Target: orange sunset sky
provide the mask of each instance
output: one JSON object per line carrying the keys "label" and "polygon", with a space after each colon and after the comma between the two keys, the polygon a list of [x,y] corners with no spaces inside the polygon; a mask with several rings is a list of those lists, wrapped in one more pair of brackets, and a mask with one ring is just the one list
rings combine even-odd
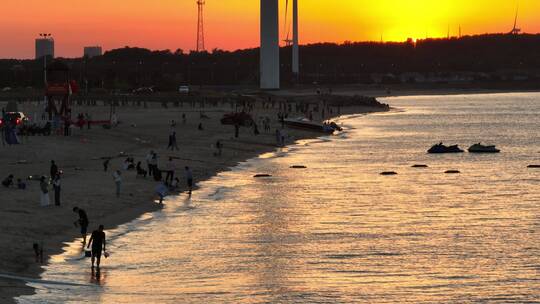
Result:
{"label": "orange sunset sky", "polygon": [[[34,38],[41,32],[52,33],[56,41],[56,56],[77,57],[82,55],[82,47],[86,45],[101,45],[105,50],[127,46],[136,46],[154,49],[193,49],[195,45],[197,14],[195,0],[0,0],[0,58],[32,58],[34,54]],[[460,24],[464,35],[491,32],[509,32],[512,27],[517,1],[512,0],[300,0],[300,43],[372,40],[379,41],[382,36],[385,41],[402,41],[408,38],[445,37],[449,25],[452,35],[456,35]],[[220,48],[230,50],[259,46],[259,0],[206,0],[205,15],[206,49]],[[520,0],[519,5],[519,27],[530,34],[540,32],[540,0]],[[285,0],[281,0],[281,10],[285,5]],[[285,12],[280,17],[283,23]]]}

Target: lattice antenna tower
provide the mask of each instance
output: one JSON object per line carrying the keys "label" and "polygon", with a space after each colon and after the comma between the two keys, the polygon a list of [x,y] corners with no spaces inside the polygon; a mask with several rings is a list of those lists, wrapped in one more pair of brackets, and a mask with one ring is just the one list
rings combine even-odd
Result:
{"label": "lattice antenna tower", "polygon": [[205,51],[204,27],[204,18],[203,14],[204,10],[205,0],[197,0],[198,11],[198,15],[197,36],[197,42],[196,51],[198,52]]}

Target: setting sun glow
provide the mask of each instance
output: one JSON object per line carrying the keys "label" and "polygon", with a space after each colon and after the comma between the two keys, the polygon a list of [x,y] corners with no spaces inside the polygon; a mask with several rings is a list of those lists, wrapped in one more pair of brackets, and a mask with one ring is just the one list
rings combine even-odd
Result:
{"label": "setting sun glow", "polygon": [[[195,45],[197,12],[195,0],[106,0],[84,1],[53,0],[45,2],[41,0],[1,0],[0,9],[3,16],[0,20],[0,33],[3,38],[0,50],[0,57],[29,58],[33,56],[33,39],[41,32],[51,32],[56,40],[57,55],[62,56],[80,56],[84,45],[102,45],[106,50],[127,45],[158,49],[194,49]],[[518,1],[484,0],[469,1],[465,0],[382,0],[378,1],[356,0],[331,1],[327,0],[300,0],[300,43],[359,41],[367,40],[404,41],[409,37],[414,38],[457,36],[460,26],[464,35],[492,32],[510,32],[513,23]],[[259,0],[206,0],[205,21],[206,43],[208,49],[219,48],[229,50],[259,46]],[[518,26],[528,33],[540,33],[540,0],[522,0],[519,4]],[[285,0],[281,0],[281,23],[285,16]],[[285,30],[282,24],[282,36],[285,40]]]}

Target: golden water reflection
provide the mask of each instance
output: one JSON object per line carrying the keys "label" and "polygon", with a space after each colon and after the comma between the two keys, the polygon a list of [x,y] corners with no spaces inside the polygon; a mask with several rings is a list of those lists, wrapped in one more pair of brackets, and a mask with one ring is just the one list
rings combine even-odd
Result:
{"label": "golden water reflection", "polygon": [[[268,154],[205,182],[189,201],[185,196],[168,202],[164,210],[110,232],[111,258],[104,261],[104,276],[99,289],[77,287],[68,291],[39,288],[37,296],[22,298],[21,302],[42,299],[52,302],[155,303],[234,303],[238,302],[261,303],[273,302],[338,303],[366,302],[375,303],[508,303],[539,302],[540,284],[538,274],[540,267],[539,171],[526,170],[527,163],[537,160],[540,149],[540,94],[510,94],[449,97],[410,97],[391,100],[393,104],[411,110],[342,120],[350,129],[344,136],[301,142],[285,151]],[[465,144],[485,140],[498,144],[504,151],[499,155],[428,155],[424,152],[430,145],[443,139],[451,143]],[[77,252],[70,249],[64,255],[55,257],[44,278],[88,282],[89,262],[65,259]],[[253,174],[269,172],[274,177],[254,180]],[[380,171],[397,170],[398,176],[380,176]],[[460,175],[444,175],[447,169],[460,169]],[[292,164],[307,165],[306,169],[289,169]],[[411,168],[411,164],[428,164],[429,168]]]}

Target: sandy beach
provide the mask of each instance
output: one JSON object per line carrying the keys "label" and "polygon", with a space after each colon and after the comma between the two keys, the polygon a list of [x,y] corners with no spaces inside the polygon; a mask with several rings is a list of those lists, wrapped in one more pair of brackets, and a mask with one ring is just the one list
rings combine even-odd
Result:
{"label": "sandy beach", "polygon": [[[11,174],[24,180],[31,175],[48,175],[51,160],[55,160],[59,168],[63,171],[62,184],[61,206],[55,206],[52,186],[50,192],[51,206],[39,207],[39,181],[27,181],[27,190],[1,187],[0,225],[5,233],[0,240],[0,248],[3,252],[0,267],[0,273],[33,278],[38,278],[43,264],[36,263],[32,247],[34,243],[43,243],[45,264],[51,255],[61,252],[63,243],[80,237],[79,230],[72,224],[78,217],[72,210],[75,205],[87,211],[90,220],[89,233],[102,223],[107,229],[134,219],[146,212],[160,209],[155,192],[158,183],[149,177],[137,177],[136,172],[122,170],[123,162],[128,155],[146,166],[144,158],[151,149],[157,152],[161,169],[170,155],[175,159],[176,174],[181,180],[181,191],[186,189],[183,169],[185,165],[192,168],[195,182],[204,180],[245,160],[276,149],[275,131],[280,125],[277,119],[278,107],[264,109],[260,100],[255,105],[251,114],[257,121],[261,117],[269,117],[271,121],[271,132],[266,132],[259,126],[261,134],[255,136],[251,128],[241,128],[239,138],[234,138],[234,126],[222,126],[220,118],[231,110],[229,103],[206,107],[202,110],[199,105],[163,108],[160,104],[148,104],[147,108],[129,105],[116,108],[120,124],[109,131],[97,125],[89,129],[72,128],[72,136],[67,137],[58,135],[23,137],[21,145],[3,146],[0,151],[0,169],[2,179]],[[25,286],[24,282],[0,279],[0,303],[12,302],[15,296],[33,293],[32,288]],[[74,113],[90,113],[95,120],[109,118],[109,106],[74,106]],[[319,133],[291,129],[287,129],[288,144],[299,139],[317,137]],[[179,151],[166,150],[172,119],[177,122],[176,128]],[[349,106],[339,110],[341,114],[365,113],[382,110],[363,106]],[[115,185],[111,174],[117,169],[122,171],[122,194],[118,199],[115,195]],[[19,106],[19,110],[31,115],[39,111],[38,103],[25,103]],[[216,140],[221,140],[224,147],[222,156],[214,156]],[[103,157],[111,157],[108,173],[103,170]],[[186,123],[181,122],[184,112],[186,116]],[[208,117],[201,119],[201,110]],[[318,113],[314,119],[321,120]],[[197,128],[202,122],[203,130]]]}

